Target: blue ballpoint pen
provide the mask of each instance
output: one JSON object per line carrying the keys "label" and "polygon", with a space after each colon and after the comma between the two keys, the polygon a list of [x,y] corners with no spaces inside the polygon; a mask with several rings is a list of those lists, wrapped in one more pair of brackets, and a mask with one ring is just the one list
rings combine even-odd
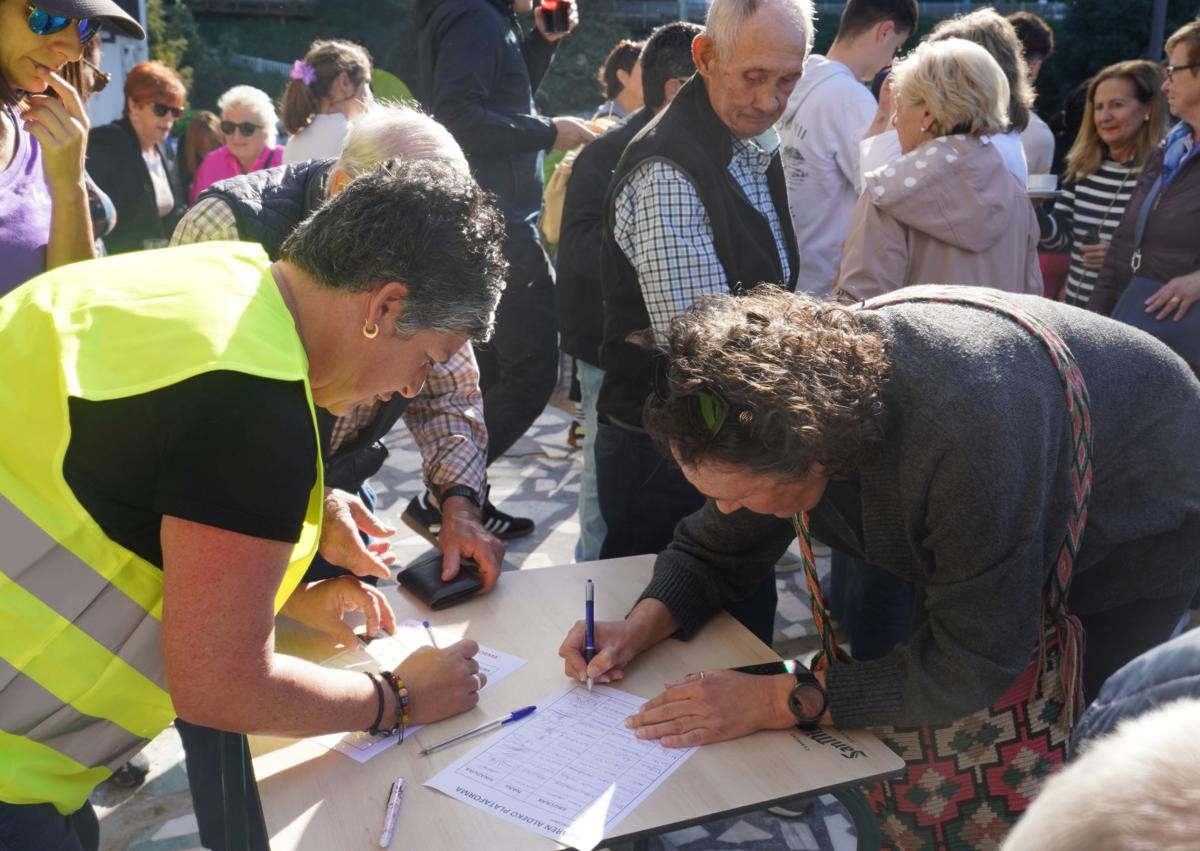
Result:
{"label": "blue ballpoint pen", "polygon": [[[595,654],[594,627],[594,586],[592,580],[588,579],[586,583],[585,598],[585,610],[586,640],[584,652],[585,665],[589,665]],[[593,678],[589,675],[587,679],[587,688],[590,693],[593,686]]]}
{"label": "blue ballpoint pen", "polygon": [[455,736],[446,739],[429,746],[420,751],[420,755],[427,755],[435,751],[468,738],[472,737],[521,719],[531,714],[536,710],[537,706],[528,706],[512,712],[505,716],[485,723]]}

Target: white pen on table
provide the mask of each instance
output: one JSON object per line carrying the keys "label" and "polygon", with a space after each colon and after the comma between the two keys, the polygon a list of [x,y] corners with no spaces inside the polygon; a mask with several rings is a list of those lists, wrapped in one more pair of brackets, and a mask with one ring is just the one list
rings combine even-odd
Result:
{"label": "white pen on table", "polygon": [[420,755],[428,755],[439,749],[521,719],[531,714],[536,710],[537,706],[529,706],[516,710],[503,717],[494,719],[462,733],[435,743],[420,751]]}
{"label": "white pen on table", "polygon": [[426,632],[431,645],[435,649],[440,649],[435,637],[431,629],[430,623],[428,620],[424,620],[422,624]]}
{"label": "white pen on table", "polygon": [[384,848],[390,847],[395,830],[396,823],[405,788],[405,782],[403,778],[398,778],[392,785],[385,810],[384,827],[378,841],[379,847]]}

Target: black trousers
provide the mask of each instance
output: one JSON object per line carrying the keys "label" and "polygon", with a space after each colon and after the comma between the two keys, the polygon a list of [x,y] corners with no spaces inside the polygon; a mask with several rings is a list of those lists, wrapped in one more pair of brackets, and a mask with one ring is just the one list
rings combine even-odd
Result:
{"label": "black trousers", "polygon": [[[701,508],[706,500],[687,480],[677,466],[661,454],[648,435],[605,422],[602,417],[596,436],[595,451],[598,500],[608,530],[599,555],[602,559],[661,552],[670,543],[678,522]],[[773,568],[748,598],[725,605],[725,609],[768,646],[772,645],[777,598]]]}
{"label": "black trousers", "polygon": [[99,846],[99,827],[97,817],[91,803],[86,801],[80,809],[66,816],[61,815],[54,806],[48,803],[20,805],[0,802],[0,851],[96,851]]}
{"label": "black trousers", "polygon": [[[239,782],[237,777],[223,777],[221,754],[221,737],[237,735],[189,723],[176,718],[175,725],[184,747],[188,780],[202,845],[212,851],[227,851],[223,782]],[[245,736],[238,735],[244,752],[245,775],[241,780],[244,784],[248,814],[247,823],[249,851],[270,851],[257,788]]]}
{"label": "black trousers", "polygon": [[1138,600],[1101,612],[1080,616],[1086,639],[1083,668],[1085,699],[1089,703],[1096,698],[1105,680],[1116,671],[1135,658],[1167,640],[1188,608],[1194,592],[1189,591],[1172,597]]}
{"label": "black trousers", "polygon": [[547,405],[557,381],[559,359],[554,304],[553,275],[546,253],[536,241],[514,241],[506,242],[504,254],[510,265],[505,289],[498,308],[494,334],[488,343],[475,346],[483,398],[484,419],[488,434],[487,464],[504,454],[527,430]]}

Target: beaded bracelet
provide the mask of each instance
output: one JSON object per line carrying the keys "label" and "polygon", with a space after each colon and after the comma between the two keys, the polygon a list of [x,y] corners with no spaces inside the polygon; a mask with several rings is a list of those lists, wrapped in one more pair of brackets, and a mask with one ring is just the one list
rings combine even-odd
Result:
{"label": "beaded bracelet", "polygon": [[396,713],[395,722],[391,730],[387,731],[389,735],[399,731],[399,741],[404,742],[406,728],[410,721],[409,702],[408,690],[404,680],[390,671],[383,671],[379,674],[391,688],[396,699]]}
{"label": "beaded bracelet", "polygon": [[375,689],[377,700],[377,712],[374,721],[367,731],[372,735],[379,735],[379,725],[383,717],[385,706],[385,699],[382,681],[379,675],[369,672],[365,672]]}

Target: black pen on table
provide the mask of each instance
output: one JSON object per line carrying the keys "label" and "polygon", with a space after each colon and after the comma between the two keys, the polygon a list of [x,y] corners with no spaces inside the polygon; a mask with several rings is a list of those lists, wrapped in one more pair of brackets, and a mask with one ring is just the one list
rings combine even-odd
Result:
{"label": "black pen on table", "polygon": [[[585,666],[589,665],[595,654],[594,627],[594,587],[592,579],[588,579],[585,588],[585,613],[586,641],[584,651]],[[593,679],[589,673],[587,677],[587,689],[591,693],[593,685]]]}

